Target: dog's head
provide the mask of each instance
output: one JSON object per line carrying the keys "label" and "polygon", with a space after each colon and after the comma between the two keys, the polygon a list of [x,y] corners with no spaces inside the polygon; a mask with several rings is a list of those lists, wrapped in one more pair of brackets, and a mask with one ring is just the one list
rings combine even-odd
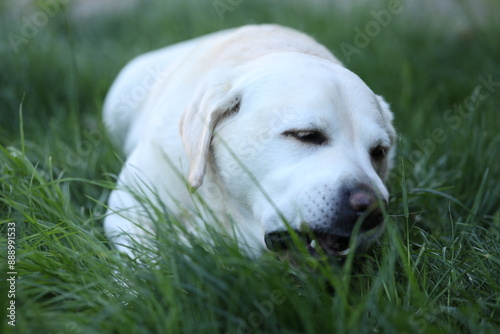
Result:
{"label": "dog's head", "polygon": [[248,243],[257,242],[272,250],[283,248],[292,230],[304,236],[312,253],[317,244],[329,255],[342,255],[347,253],[350,236],[357,230],[359,243],[366,246],[383,232],[383,212],[388,200],[388,192],[383,181],[389,169],[395,134],[392,124],[392,115],[386,102],[372,92],[360,78],[341,66],[315,56],[292,53],[280,53],[259,58],[239,67],[203,88],[184,115],[181,124],[181,131],[187,153],[191,160],[189,184],[198,189],[209,174],[224,195],[227,209],[241,228]]}

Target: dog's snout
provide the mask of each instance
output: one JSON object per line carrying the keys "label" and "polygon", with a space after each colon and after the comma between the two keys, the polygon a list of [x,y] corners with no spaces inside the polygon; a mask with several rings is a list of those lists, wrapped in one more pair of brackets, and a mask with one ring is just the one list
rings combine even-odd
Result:
{"label": "dog's snout", "polygon": [[[368,246],[374,240],[379,237],[383,230],[384,212],[387,205],[386,200],[381,198],[373,188],[366,184],[361,183],[343,187],[333,196],[329,198],[322,193],[321,198],[335,201],[335,206],[329,205],[323,202],[324,207],[320,207],[312,217],[301,224],[300,228],[295,229],[298,238],[293,238],[287,230],[279,230],[266,233],[265,240],[267,248],[274,251],[287,250],[297,241],[303,242],[311,254],[317,254],[317,247],[322,249],[326,255],[343,257],[352,251],[356,252]],[[354,249],[350,249],[353,234],[356,234],[357,244]],[[335,208],[329,212],[325,207]],[[315,205],[319,202],[312,201]]]}

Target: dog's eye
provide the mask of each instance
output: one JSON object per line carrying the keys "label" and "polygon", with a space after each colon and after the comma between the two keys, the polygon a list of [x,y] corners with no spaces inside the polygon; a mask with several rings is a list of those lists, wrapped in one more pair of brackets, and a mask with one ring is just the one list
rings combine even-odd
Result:
{"label": "dog's eye", "polygon": [[316,145],[321,145],[327,142],[327,138],[325,134],[320,131],[316,130],[291,130],[283,132],[283,135],[287,137],[291,137],[300,141],[304,143]]}
{"label": "dog's eye", "polygon": [[381,146],[377,146],[371,150],[370,153],[371,158],[375,161],[378,162],[384,159],[387,153],[388,149],[388,148]]}

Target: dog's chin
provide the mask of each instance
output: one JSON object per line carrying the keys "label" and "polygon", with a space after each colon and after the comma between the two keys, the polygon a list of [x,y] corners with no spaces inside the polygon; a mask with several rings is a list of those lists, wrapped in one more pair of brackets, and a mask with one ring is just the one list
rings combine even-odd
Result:
{"label": "dog's chin", "polygon": [[268,249],[276,253],[280,259],[296,264],[303,255],[308,255],[315,259],[327,259],[330,261],[342,264],[349,255],[357,256],[362,254],[367,251],[374,242],[380,237],[384,230],[384,224],[382,223],[375,228],[358,234],[353,241],[353,236],[341,236],[324,232],[303,234],[305,233],[295,232],[295,238],[288,231],[267,233],[265,238]]}

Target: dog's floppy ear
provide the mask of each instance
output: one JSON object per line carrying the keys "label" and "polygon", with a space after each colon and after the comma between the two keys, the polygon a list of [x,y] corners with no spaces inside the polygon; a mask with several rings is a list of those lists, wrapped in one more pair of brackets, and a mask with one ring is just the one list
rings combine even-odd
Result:
{"label": "dog's floppy ear", "polygon": [[189,171],[188,182],[192,192],[201,186],[206,172],[211,142],[214,130],[218,122],[225,117],[238,111],[241,99],[240,95],[231,85],[230,80],[216,80],[205,86],[200,89],[191,103],[185,111],[180,122],[180,130],[182,141],[190,162]]}

